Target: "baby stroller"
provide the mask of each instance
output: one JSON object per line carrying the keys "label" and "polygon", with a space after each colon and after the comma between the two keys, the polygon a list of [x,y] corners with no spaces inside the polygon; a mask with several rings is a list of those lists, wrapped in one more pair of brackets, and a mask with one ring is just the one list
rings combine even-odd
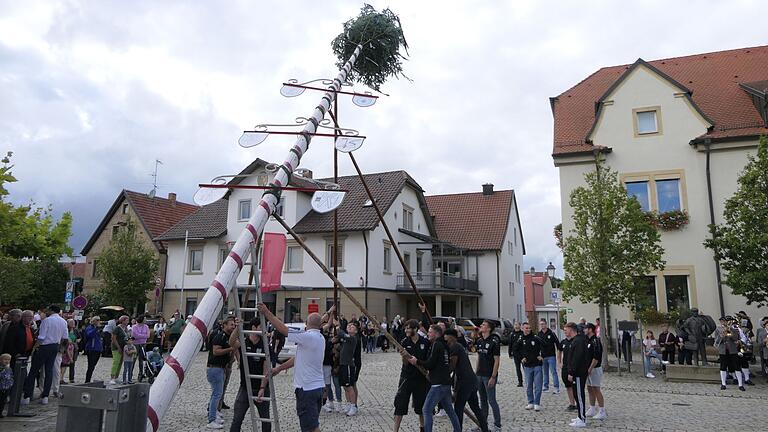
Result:
{"label": "baby stroller", "polygon": [[[164,361],[158,347],[155,347],[149,354],[144,357],[145,358],[143,374],[149,384],[153,384],[154,380],[158,375],[163,365]],[[145,355],[142,351],[139,355]],[[143,351],[143,347],[140,349]]]}

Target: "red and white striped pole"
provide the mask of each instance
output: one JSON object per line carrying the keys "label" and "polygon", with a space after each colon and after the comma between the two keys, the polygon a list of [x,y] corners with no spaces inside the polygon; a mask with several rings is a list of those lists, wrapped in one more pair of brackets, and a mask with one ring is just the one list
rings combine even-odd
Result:
{"label": "red and white striped pole", "polygon": [[[277,196],[268,192],[263,195],[259,204],[235,243],[230,253],[206,293],[176,345],[166,360],[165,364],[150,390],[146,432],[155,432],[171,404],[173,398],[180,387],[195,356],[199,351],[211,325],[226,301],[227,297],[232,289],[250,251],[250,244],[256,240],[262,232],[277,203]],[[290,176],[299,166],[301,158],[307,150],[313,134],[331,106],[353,66],[363,47],[359,44],[333,81],[331,88],[324,95],[283,163],[278,169],[270,186],[282,187],[288,185]]]}

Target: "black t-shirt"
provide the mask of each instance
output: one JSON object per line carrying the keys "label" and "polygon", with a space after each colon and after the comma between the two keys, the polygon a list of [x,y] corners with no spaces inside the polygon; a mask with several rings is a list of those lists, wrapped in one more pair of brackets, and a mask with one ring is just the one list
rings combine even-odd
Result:
{"label": "black t-shirt", "polygon": [[324,354],[323,365],[333,365],[333,344],[332,339],[329,334],[324,334],[325,340],[325,350]]}
{"label": "black t-shirt", "polygon": [[[247,356],[250,375],[263,375],[263,370],[265,357]],[[246,336],[245,341],[246,349],[248,353],[264,353],[263,344],[261,340],[256,343],[252,342],[250,338]],[[245,375],[245,369],[243,366],[242,351],[239,349],[240,377],[241,386],[246,386]],[[261,385],[261,379],[255,378],[251,378],[251,386],[253,394],[257,394]]]}
{"label": "black t-shirt", "polygon": [[[408,353],[420,360],[425,360],[429,357],[430,344],[429,340],[423,337],[419,336],[418,340],[415,342],[409,337],[404,338],[401,342],[401,344]],[[424,378],[423,374],[414,366],[407,362],[404,362],[401,372],[401,377],[414,378]]]}
{"label": "black t-shirt", "polygon": [[560,350],[559,341],[557,336],[549,329],[547,329],[546,332],[539,332],[538,336],[542,341],[542,357],[552,357],[556,355],[556,350]]}
{"label": "black t-shirt", "polygon": [[449,347],[449,355],[451,358],[456,357],[456,363],[454,371],[454,379],[455,387],[465,390],[471,390],[476,389],[477,382],[477,378],[472,368],[466,349],[460,343],[455,343],[454,345]]}
{"label": "black t-shirt", "polygon": [[601,367],[603,351],[602,345],[600,339],[596,336],[592,336],[594,337],[589,338],[587,343],[588,343],[587,347],[592,359],[596,359],[597,361],[595,367]]}
{"label": "black t-shirt", "polygon": [[563,370],[567,370],[569,353],[570,349],[571,339],[565,338],[564,339],[560,341],[560,343],[559,347],[563,354],[562,355]]}
{"label": "black t-shirt", "polygon": [[534,367],[541,366],[542,362],[537,358],[541,356],[542,341],[532,332],[527,335],[523,335],[518,342],[521,359],[525,359],[527,361],[522,365],[525,367]]}
{"label": "black t-shirt", "polygon": [[[207,365],[210,367],[226,367],[230,358],[230,353],[226,353],[218,356],[214,355],[213,349],[209,350]],[[216,331],[211,340],[211,347],[218,346],[225,349],[230,347],[228,342],[229,338],[229,335],[222,331]]]}
{"label": "black t-shirt", "polygon": [[431,345],[428,358],[425,360],[418,361],[418,363],[427,369],[431,385],[450,385],[451,383],[449,357],[445,341],[441,338],[434,341]]}
{"label": "black t-shirt", "polygon": [[500,356],[500,345],[497,339],[491,335],[486,339],[479,337],[475,342],[475,347],[478,354],[477,369],[477,375],[484,377],[491,377],[493,373],[493,369],[495,360],[494,356]]}

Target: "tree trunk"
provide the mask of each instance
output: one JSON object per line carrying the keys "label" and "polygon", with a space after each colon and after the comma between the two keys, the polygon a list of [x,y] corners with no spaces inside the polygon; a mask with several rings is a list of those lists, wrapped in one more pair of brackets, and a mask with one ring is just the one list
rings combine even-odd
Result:
{"label": "tree trunk", "polygon": [[607,326],[605,325],[607,322],[607,311],[608,307],[602,300],[599,304],[599,314],[601,326],[600,338],[603,350],[602,362],[602,366],[605,371],[606,369],[608,356],[609,352],[608,347],[608,343]]}

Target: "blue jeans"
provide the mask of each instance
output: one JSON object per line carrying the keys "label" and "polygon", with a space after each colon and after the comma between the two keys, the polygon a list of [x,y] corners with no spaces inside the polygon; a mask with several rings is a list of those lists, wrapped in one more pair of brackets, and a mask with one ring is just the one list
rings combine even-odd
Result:
{"label": "blue jeans", "polygon": [[550,357],[544,357],[542,366],[543,380],[543,389],[547,390],[549,387],[549,374],[551,373],[553,380],[553,385],[555,389],[559,390],[560,388],[558,375],[557,370],[557,364],[555,355]]}
{"label": "blue jeans", "polygon": [[54,363],[58,353],[59,348],[59,344],[48,344],[41,345],[32,357],[31,368],[26,378],[24,385],[24,398],[31,398],[33,395],[35,381],[39,375],[40,370],[43,369],[44,373],[44,386],[40,397],[48,397],[52,384]]}
{"label": "blue jeans", "polygon": [[123,367],[123,382],[130,382],[132,381],[132,377],[134,365],[136,363],[132,362],[124,362]]}
{"label": "blue jeans", "polygon": [[433,411],[439,402],[444,410],[450,419],[454,432],[461,432],[461,426],[453,407],[452,394],[450,385],[434,385],[430,387],[423,405],[422,412],[424,423],[424,428],[425,432],[432,432],[433,422]]}
{"label": "blue jeans", "polygon": [[225,378],[225,369],[216,367],[207,367],[207,380],[211,386],[212,392],[209,403],[208,412],[208,419],[209,423],[215,421],[217,414],[218,405],[223,395],[224,382]]}
{"label": "blue jeans", "polygon": [[659,361],[661,362],[662,358],[663,357],[654,350],[651,350],[649,354],[643,356],[646,374],[651,372],[651,358],[655,358]]}
{"label": "blue jeans", "polygon": [[483,417],[488,418],[489,404],[493,412],[494,425],[499,428],[501,427],[501,418],[499,406],[496,399],[496,385],[489,388],[488,385],[490,377],[478,376],[478,387],[480,399],[480,406],[483,412]]}
{"label": "blue jeans", "polygon": [[526,389],[528,404],[540,405],[542,390],[542,366],[537,366],[535,367],[524,367],[525,380],[526,384]]}

